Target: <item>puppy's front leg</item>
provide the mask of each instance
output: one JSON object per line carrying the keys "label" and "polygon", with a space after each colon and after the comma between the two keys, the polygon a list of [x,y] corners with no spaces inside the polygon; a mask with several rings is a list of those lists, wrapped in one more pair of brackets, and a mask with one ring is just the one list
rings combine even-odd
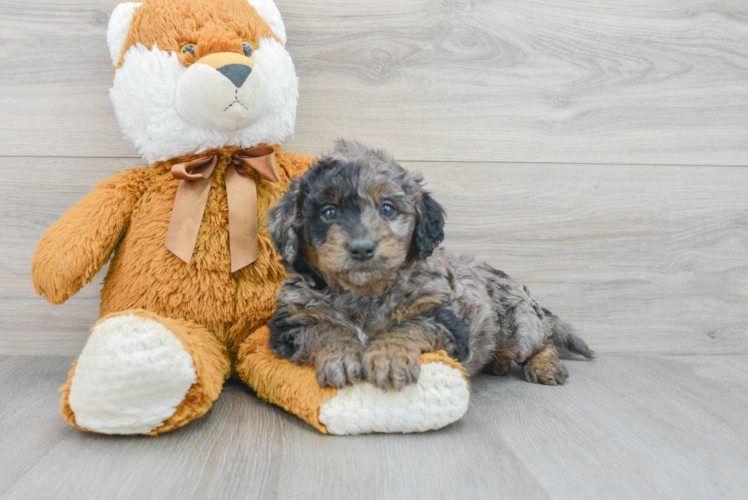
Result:
{"label": "puppy's front leg", "polygon": [[405,385],[417,382],[420,372],[420,363],[419,359],[422,352],[430,350],[431,345],[423,328],[418,322],[408,322],[403,324],[396,325],[388,331],[379,334],[372,340],[364,353],[363,360],[364,371],[368,382],[383,390],[394,388],[399,392]]}
{"label": "puppy's front leg", "polygon": [[363,346],[358,338],[348,327],[337,322],[327,321],[321,315],[299,307],[281,304],[269,323],[270,333],[270,345],[277,355],[299,364],[305,364],[314,366],[320,387],[329,386],[339,388],[348,383],[355,383],[362,379],[361,357],[363,352]]}
{"label": "puppy's front leg", "polygon": [[321,387],[327,386],[341,388],[347,383],[352,384],[362,380],[362,369],[361,358],[363,347],[356,335],[348,328],[337,325],[327,325],[321,324],[313,327],[317,331],[309,353],[310,360],[315,368],[317,379]]}

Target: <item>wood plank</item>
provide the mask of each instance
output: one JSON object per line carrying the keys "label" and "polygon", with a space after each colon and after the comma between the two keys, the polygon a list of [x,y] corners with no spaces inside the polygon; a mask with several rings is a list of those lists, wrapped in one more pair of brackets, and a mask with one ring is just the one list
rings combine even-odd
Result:
{"label": "wood plank", "polygon": [[748,79],[748,4],[732,1],[668,0],[565,1],[548,0],[479,2],[462,0],[401,2],[397,1],[359,2],[279,2],[288,20],[292,49],[301,79],[301,101],[293,148],[313,148],[343,134],[369,141],[395,152],[402,160],[682,164],[745,164],[748,160]]}
{"label": "wood plank", "polygon": [[0,158],[0,171],[5,173],[5,181],[0,184],[0,237],[0,293],[0,352],[70,355],[78,354],[88,336],[88,331],[98,318],[99,295],[106,268],[88,286],[62,306],[52,306],[35,294],[30,275],[31,261],[37,244],[46,229],[91,190],[97,182],[113,175],[114,171],[139,166],[139,159]]}
{"label": "wood plank", "polygon": [[[747,353],[748,247],[748,169],[726,167],[614,166],[405,163],[407,167],[424,172],[429,186],[448,211],[446,247],[455,252],[471,252],[526,284],[540,303],[572,322],[598,353],[635,352],[687,354],[710,353]],[[0,158],[0,170],[8,172],[0,186],[0,273],[0,353],[78,354],[97,316],[101,276],[65,305],[54,308],[35,295],[28,272],[36,244],[46,228],[112,170],[138,165],[137,159],[56,159],[42,163],[32,158]],[[34,168],[33,179],[25,173]]]}
{"label": "wood plank", "polygon": [[[453,497],[463,490],[465,477],[476,476],[471,461],[453,462],[450,454],[466,446],[482,451],[497,470],[490,475],[475,478],[477,484],[488,492],[499,488],[516,497],[547,498],[526,467],[518,463],[511,452],[497,441],[489,441],[475,433],[458,442],[443,432],[430,434],[435,438],[417,447],[413,437],[391,436],[366,436],[341,439],[322,435],[293,416],[257,399],[237,383],[230,383],[211,412],[187,427],[160,437],[113,437],[82,433],[66,425],[60,417],[48,426],[64,436],[62,441],[45,443],[40,436],[31,450],[25,448],[9,453],[7,460],[21,462],[28,453],[38,453],[37,470],[10,471],[9,488],[0,490],[3,498],[38,498],[50,493],[53,477],[64,478],[55,488],[57,498],[94,496],[98,498],[317,498],[323,496],[346,498],[374,498],[375,492],[385,488],[387,498],[410,498],[421,495],[438,496],[441,492]],[[430,463],[428,485],[422,480],[413,481],[413,470],[397,466],[398,458],[407,454],[412,463]],[[370,458],[357,452],[360,446],[370,447],[371,473],[361,482],[353,480],[359,467],[350,468],[351,463],[369,462]],[[30,357],[35,367],[56,358]],[[14,383],[24,376],[24,370],[18,362]],[[26,406],[19,405],[12,414],[18,421]],[[40,470],[46,470],[44,480],[33,479]],[[0,420],[0,429],[5,429],[4,421]]]}
{"label": "wood plank", "polygon": [[734,167],[707,168],[703,167],[574,165],[515,165],[430,163],[406,165],[423,171],[436,199],[442,201],[448,212],[446,247],[457,253],[472,253],[526,284],[539,302],[572,323],[598,352],[648,352],[688,354],[713,353],[748,353],[748,212],[748,170]]}
{"label": "wood plank", "polygon": [[0,76],[0,149],[1,155],[56,156],[91,156],[93,151],[98,156],[137,156],[136,152],[121,136],[108,95],[113,74],[106,41],[106,29],[110,13],[119,2],[115,0],[100,0],[76,2],[54,0],[23,2],[3,1],[0,5],[0,31],[8,44],[0,57],[4,70]]}
{"label": "wood plank", "polygon": [[59,412],[59,395],[58,388],[64,383],[72,358],[56,357],[4,356],[0,362],[0,399],[3,403],[0,407],[0,428],[2,453],[0,453],[0,497],[16,480],[27,472],[58,443],[70,433]]}
{"label": "wood plank", "polygon": [[[0,469],[0,495],[7,499],[38,498],[238,498],[442,498],[573,498],[740,498],[748,495],[748,435],[743,424],[748,405],[748,356],[705,356],[611,355],[592,361],[569,361],[570,381],[560,388],[523,383],[514,373],[507,377],[478,376],[473,379],[473,405],[461,421],[440,431],[412,435],[324,436],[277,408],[260,401],[238,384],[231,382],[208,415],[184,428],[159,437],[114,437],[83,433],[67,426],[60,417],[38,426],[38,416],[57,412],[57,401],[47,397],[40,381],[55,378],[61,384],[69,358],[31,357],[12,360],[13,371],[0,364],[0,388],[7,410],[0,413],[0,428],[13,446],[3,446],[6,463],[28,465]],[[4,399],[13,386],[15,397]]]}
{"label": "wood plank", "polygon": [[741,356],[668,357],[667,356],[607,356],[591,362],[580,361],[567,363],[573,379],[559,391],[537,385],[527,386],[516,380],[509,388],[484,377],[474,383],[475,413],[480,413],[480,427],[485,430],[493,424],[522,462],[532,467],[536,478],[555,498],[741,498],[748,494],[748,478],[744,473],[748,460],[748,435],[741,415],[748,409],[748,358]]}
{"label": "wood plank", "polygon": [[[748,4],[726,0],[612,0],[607,2],[534,0],[524,2],[448,0],[380,1],[278,0],[290,36],[288,46],[299,71],[301,96],[295,137],[287,146],[306,152],[316,152],[341,135],[368,140],[409,160],[748,165],[748,34]],[[0,154],[23,156],[134,156],[134,149],[121,138],[107,93],[112,76],[105,41],[106,21],[117,0],[38,0],[31,2],[0,1],[0,23],[5,49],[0,56]]]}
{"label": "wood plank", "polygon": [[[55,389],[63,384],[72,358],[17,356],[14,371],[3,365],[0,374],[0,386],[5,404],[0,415],[0,427],[12,441],[4,441],[0,475],[0,496],[7,498],[14,496],[10,491],[30,488],[34,490],[33,498],[46,498],[54,494],[55,498],[88,497],[98,491],[97,498],[165,498],[183,493],[194,498],[193,486],[202,482],[210,486],[216,479],[210,475],[204,478],[206,462],[221,449],[223,460],[229,460],[252,478],[255,484],[261,483],[272,463],[267,456],[260,460],[244,461],[241,452],[243,443],[254,445],[273,442],[276,438],[271,430],[272,424],[279,418],[268,409],[249,415],[243,409],[264,406],[258,400],[247,397],[244,389],[229,390],[206,418],[185,429],[167,435],[165,440],[155,440],[149,437],[117,438],[80,432],[66,424],[59,413],[59,395]],[[49,453],[53,456],[49,458],[50,478],[57,474],[64,484],[64,494],[51,482],[13,485],[28,471],[30,464],[42,462]],[[168,471],[193,479],[181,486],[172,481],[163,481],[162,475]],[[111,473],[139,462],[146,466],[135,476]],[[77,448],[76,465],[60,458],[60,452],[71,452]],[[12,386],[16,397],[8,400],[5,395]],[[247,417],[255,426],[239,426]],[[37,388],[41,380],[54,387]],[[143,494],[129,496],[133,486]],[[39,420],[50,415],[54,418],[40,425]],[[66,471],[74,472],[79,477],[71,478]],[[219,459],[213,467],[222,467]],[[262,429],[262,435],[253,434]]]}

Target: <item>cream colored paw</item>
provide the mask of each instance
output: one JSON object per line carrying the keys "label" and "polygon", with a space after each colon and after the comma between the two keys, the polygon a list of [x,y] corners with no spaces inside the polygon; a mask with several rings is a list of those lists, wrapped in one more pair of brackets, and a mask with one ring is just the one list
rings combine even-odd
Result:
{"label": "cream colored paw", "polygon": [[136,434],[149,432],[157,428],[174,413],[197,378],[192,358],[177,338],[164,326],[156,321],[131,314],[110,318],[97,325],[89,338],[77,363],[70,390],[69,403],[78,426],[96,432],[110,434]]}
{"label": "cream colored paw", "polygon": [[459,370],[440,362],[433,362],[422,365],[419,379],[416,384],[406,386],[400,392],[392,391],[384,392],[367,383],[361,383],[338,390],[337,394],[323,403],[320,412],[319,419],[331,434],[346,435],[376,432],[393,433],[421,432],[441,428],[460,419],[467,412],[470,394],[467,383]]}

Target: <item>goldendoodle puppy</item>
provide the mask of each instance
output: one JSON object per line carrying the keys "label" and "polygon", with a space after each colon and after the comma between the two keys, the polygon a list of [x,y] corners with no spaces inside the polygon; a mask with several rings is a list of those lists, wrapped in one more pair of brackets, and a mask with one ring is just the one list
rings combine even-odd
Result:
{"label": "goldendoodle puppy", "polygon": [[272,210],[269,217],[269,231],[273,244],[291,272],[278,297],[278,309],[269,324],[271,346],[279,356],[298,363],[314,365],[320,386],[341,387],[364,379],[383,389],[398,389],[418,380],[420,353],[442,349],[460,361],[471,375],[483,369],[506,375],[513,360],[520,364],[523,379],[548,385],[564,384],[569,374],[558,358],[557,349],[591,358],[594,354],[570,326],[531,299],[528,290],[502,272],[464,256],[457,257],[437,248],[443,238],[444,210],[421,186],[422,178],[403,169],[389,155],[354,142],[340,141],[331,155],[320,158],[312,168],[292,184],[289,191]]}

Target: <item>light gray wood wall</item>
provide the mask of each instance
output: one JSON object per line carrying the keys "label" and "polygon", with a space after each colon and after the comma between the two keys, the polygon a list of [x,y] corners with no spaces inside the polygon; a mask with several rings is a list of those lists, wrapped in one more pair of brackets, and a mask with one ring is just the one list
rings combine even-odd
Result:
{"label": "light gray wood wall", "polygon": [[[453,250],[472,252],[526,283],[541,302],[576,325],[598,353],[748,353],[748,168],[748,96],[748,3],[723,0],[504,1],[453,0],[309,1],[277,0],[289,32],[288,47],[298,68],[301,96],[295,137],[285,146],[314,155],[330,147],[334,137],[351,137],[391,151],[405,166],[421,170],[449,214],[446,245]],[[99,284],[93,283],[63,306],[53,307],[34,295],[28,271],[35,246],[43,231],[97,182],[119,169],[141,164],[134,149],[121,137],[107,93],[112,74],[105,41],[106,24],[115,0],[39,0],[24,2],[0,0],[0,249],[0,353],[78,354],[97,315]]]}

